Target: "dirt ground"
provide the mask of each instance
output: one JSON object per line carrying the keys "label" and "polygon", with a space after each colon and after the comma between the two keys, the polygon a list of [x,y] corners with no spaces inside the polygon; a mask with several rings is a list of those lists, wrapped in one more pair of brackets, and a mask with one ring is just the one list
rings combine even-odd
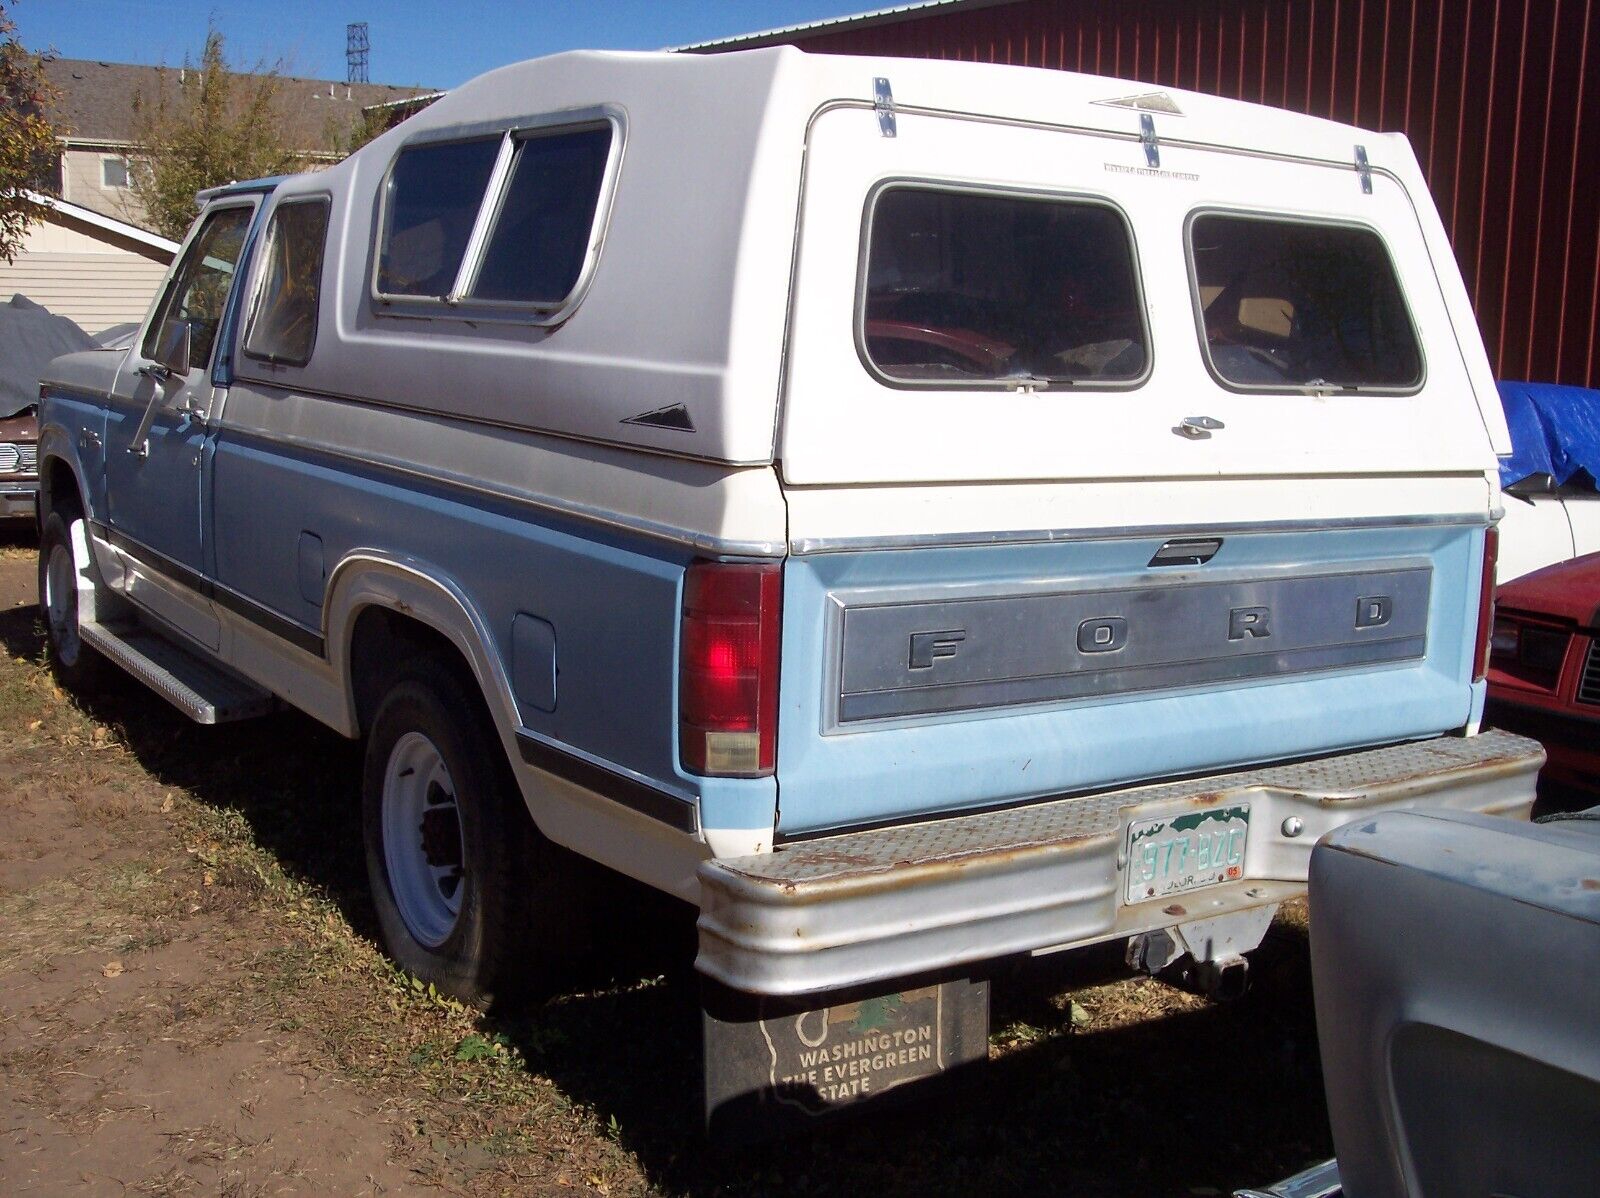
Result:
{"label": "dirt ground", "polygon": [[378,1193],[733,1195],[929,1194],[1214,1195],[1281,1176],[1330,1153],[1311,1012],[1303,908],[1276,924],[1249,996],[1220,1007],[1149,980],[1127,978],[1106,958],[1049,960],[996,976],[990,1062],[963,1085],[927,1104],[825,1128],[809,1138],[742,1151],[709,1149],[699,1137],[697,1000],[680,937],[616,937],[608,982],[492,1019],[429,992],[391,967],[372,945],[356,808],[358,749],[295,714],[214,729],[200,728],[126,681],[84,700],[63,694],[42,664],[31,535],[0,534],[0,1191],[7,1194]]}

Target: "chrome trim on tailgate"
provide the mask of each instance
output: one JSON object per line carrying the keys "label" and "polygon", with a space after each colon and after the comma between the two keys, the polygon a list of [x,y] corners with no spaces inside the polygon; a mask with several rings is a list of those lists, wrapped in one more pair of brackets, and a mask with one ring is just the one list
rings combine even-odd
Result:
{"label": "chrome trim on tailgate", "polygon": [[[1279,901],[1303,891],[1312,846],[1321,835],[1363,814],[1385,809],[1431,807],[1526,816],[1544,754],[1536,741],[1492,731],[1469,739],[1451,736],[1297,763],[809,841],[763,855],[709,861],[700,866],[699,970],[724,984],[755,994],[799,994],[886,980],[1042,948],[1071,947]],[[1244,879],[1185,893],[1179,905],[1163,899],[1124,907],[1118,901],[1125,829],[1131,819],[1241,803],[1252,810]]]}

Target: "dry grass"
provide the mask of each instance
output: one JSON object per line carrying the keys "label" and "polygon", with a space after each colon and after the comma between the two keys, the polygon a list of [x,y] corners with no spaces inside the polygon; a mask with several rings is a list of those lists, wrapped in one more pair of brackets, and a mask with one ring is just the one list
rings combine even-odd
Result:
{"label": "dry grass", "polygon": [[[1220,1192],[1285,1173],[1328,1150],[1305,971],[1303,914],[1279,921],[1259,992],[1223,1008],[1147,979],[1127,979],[1107,957],[1045,961],[995,978],[992,1062],[960,1090],[929,1105],[825,1130],[800,1142],[730,1153],[710,1153],[698,1139],[698,1015],[692,985],[663,979],[659,957],[613,981],[491,1020],[404,977],[373,947],[352,795],[358,758],[343,742],[298,717],[278,717],[246,727],[199,730],[128,684],[81,706],[60,692],[40,664],[37,629],[15,614],[0,616],[7,652],[0,660],[0,809],[50,796],[75,836],[100,849],[0,898],[0,976],[40,987],[27,1020],[67,1020],[80,1031],[0,1060],[18,1100],[71,1115],[52,1078],[180,1037],[192,1051],[271,1032],[294,1050],[277,1068],[346,1088],[383,1117],[388,1153],[416,1182],[468,1193],[769,1194],[1073,1193],[1122,1195]],[[171,1152],[134,1189],[152,1193],[275,1191],[294,1181],[285,1164],[259,1165],[262,1138],[239,1138],[224,1121],[168,1129]],[[87,1035],[81,1009],[50,1006],[53,971],[109,968],[101,1027]],[[158,975],[182,983],[131,1002],[127,995]]]}

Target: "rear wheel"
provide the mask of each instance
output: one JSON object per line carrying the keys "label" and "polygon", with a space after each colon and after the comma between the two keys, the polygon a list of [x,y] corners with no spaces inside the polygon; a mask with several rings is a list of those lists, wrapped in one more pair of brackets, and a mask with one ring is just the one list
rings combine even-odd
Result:
{"label": "rear wheel", "polygon": [[366,748],[363,789],[366,860],[378,917],[389,954],[408,972],[463,1001],[486,1004],[540,982],[563,949],[560,922],[540,897],[550,889],[547,871],[552,849],[533,827],[496,735],[492,719],[477,691],[446,663],[425,657],[409,667],[389,686],[374,715]]}
{"label": "rear wheel", "polygon": [[67,688],[81,692],[91,690],[103,680],[106,664],[103,658],[83,640],[80,629],[83,591],[93,594],[98,584],[95,568],[90,557],[83,517],[71,508],[59,506],[52,510],[41,527],[39,557],[39,592],[41,613],[46,629],[49,660],[58,679]]}

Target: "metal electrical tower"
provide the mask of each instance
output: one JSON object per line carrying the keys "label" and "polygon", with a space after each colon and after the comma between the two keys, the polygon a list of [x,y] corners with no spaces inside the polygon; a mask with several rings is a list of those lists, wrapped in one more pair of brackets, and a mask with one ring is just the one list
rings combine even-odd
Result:
{"label": "metal electrical tower", "polygon": [[347,23],[347,83],[369,83],[368,70],[369,39],[367,22]]}

